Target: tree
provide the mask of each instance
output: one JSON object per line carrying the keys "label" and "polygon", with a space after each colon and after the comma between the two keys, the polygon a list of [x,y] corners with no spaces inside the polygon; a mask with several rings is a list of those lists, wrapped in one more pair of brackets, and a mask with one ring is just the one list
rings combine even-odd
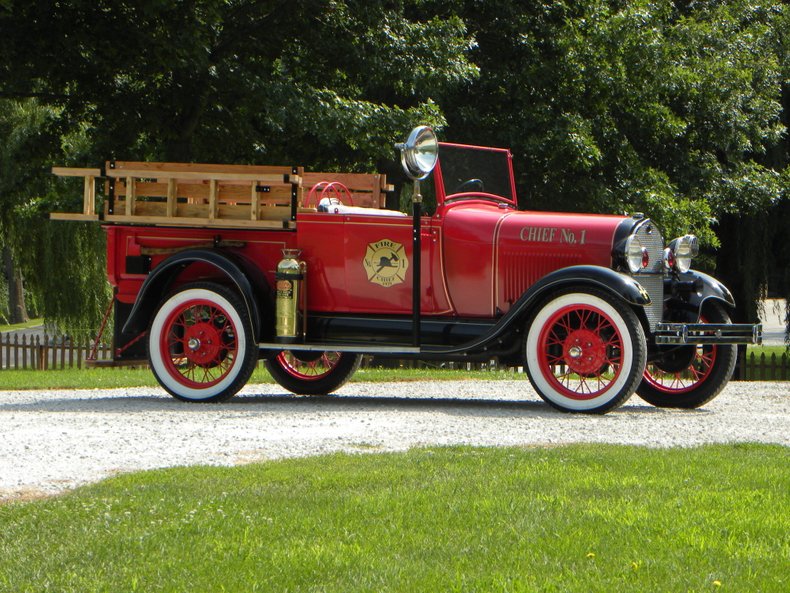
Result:
{"label": "tree", "polygon": [[[766,211],[782,199],[782,166],[766,162],[767,151],[779,143],[785,128],[780,119],[783,59],[787,81],[786,13],[780,3],[744,0],[702,3],[595,0],[524,4],[516,1],[485,3],[465,1],[462,15],[478,44],[471,57],[480,67],[481,77],[443,105],[452,137],[513,147],[523,199],[533,209],[645,212],[659,221],[669,238],[691,230],[700,236],[706,249],[718,246],[723,227],[715,224],[726,217]],[[743,245],[744,257],[728,261],[740,298],[751,306],[741,316],[754,318],[755,287],[764,282],[764,248]]]}
{"label": "tree", "polygon": [[[443,124],[442,114],[431,98],[476,75],[466,56],[471,42],[459,17],[422,14],[422,1],[307,0],[297,3],[280,0],[200,0],[193,2],[78,0],[63,3],[33,0],[0,5],[0,99],[16,106],[37,106],[50,112],[38,129],[48,137],[24,136],[36,140],[38,162],[20,149],[5,160],[17,179],[13,191],[0,186],[0,208],[10,229],[12,221],[34,231],[40,246],[27,245],[24,252],[36,256],[22,260],[28,282],[37,285],[53,319],[74,322],[68,303],[58,302],[47,288],[52,267],[41,263],[43,244],[59,241],[71,260],[88,264],[87,248],[98,244],[98,238],[72,230],[81,225],[62,225],[54,232],[40,221],[47,210],[64,201],[63,189],[44,180],[45,171],[35,163],[99,164],[108,158],[239,163],[297,164],[315,167],[370,169],[379,161],[392,159],[392,139],[416,123]],[[36,170],[35,178],[20,177],[20,171]],[[87,274],[69,270],[83,282]],[[82,288],[80,300],[89,301]]]}
{"label": "tree", "polygon": [[369,165],[386,150],[389,157],[392,134],[417,121],[442,122],[441,114],[429,97],[475,74],[464,54],[470,43],[459,18],[408,18],[421,2],[307,0],[303,2],[203,0],[189,3],[76,0],[62,4],[38,0],[16,4],[5,18],[0,17],[0,47],[4,56],[2,96],[37,96],[63,108],[63,121],[87,123],[97,157],[146,158],[186,161],[200,159],[216,162],[298,162]]}
{"label": "tree", "polygon": [[[50,110],[28,139],[35,151],[16,150],[15,166],[39,162],[35,179],[13,171],[17,190],[0,184],[0,210],[32,224],[48,205],[23,199],[25,195],[62,201],[61,191],[41,181],[45,163],[97,164],[108,158],[308,165],[315,168],[377,169],[392,161],[391,141],[417,122],[442,126],[445,139],[513,147],[522,204],[537,209],[645,212],[658,220],[668,238],[691,230],[700,236],[706,249],[727,243],[719,253],[719,274],[731,283],[744,307],[739,317],[750,318],[768,272],[783,261],[769,233],[788,192],[787,145],[781,93],[788,90],[788,11],[780,1],[560,0],[550,2],[455,0],[259,0],[199,0],[188,3],[153,0],[75,0],[67,1],[0,2],[0,96],[18,108]],[[33,266],[25,263],[25,279],[39,286]],[[713,267],[717,259],[708,252],[704,264]],[[93,242],[72,236],[78,246]]]}
{"label": "tree", "polygon": [[52,224],[47,220],[49,212],[76,210],[81,202],[81,191],[73,186],[58,184],[48,171],[52,163],[79,164],[88,145],[87,140],[79,128],[70,134],[61,133],[58,110],[41,104],[35,99],[21,101],[0,100],[0,134],[6,140],[0,147],[0,228],[9,297],[6,302],[10,312],[19,314],[18,320],[26,316],[26,296],[37,313],[59,323],[72,334],[87,334],[96,326],[109,296],[102,259],[104,239],[101,229],[93,225]]}

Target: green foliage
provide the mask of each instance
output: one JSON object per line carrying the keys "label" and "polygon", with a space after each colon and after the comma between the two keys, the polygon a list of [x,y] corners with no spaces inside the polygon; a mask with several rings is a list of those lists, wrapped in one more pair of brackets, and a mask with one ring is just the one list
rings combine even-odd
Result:
{"label": "green foliage", "polygon": [[[9,299],[8,284],[4,273],[0,273],[0,323],[8,323],[9,303]],[[2,249],[2,245],[0,245],[0,250]]]}
{"label": "green foliage", "polygon": [[477,74],[465,55],[472,44],[459,17],[419,17],[420,2],[308,0],[300,3],[205,0],[193,3],[96,1],[78,0],[66,3],[31,0],[0,12],[0,133],[10,140],[0,151],[0,223],[45,316],[73,334],[94,326],[109,297],[103,274],[102,234],[96,228],[43,221],[49,211],[78,211],[81,191],[74,182],[54,183],[47,174],[50,165],[98,165],[107,158],[307,165],[317,168],[375,169],[377,161],[391,161],[393,140],[419,121],[441,126],[445,119],[432,97]]}
{"label": "green foliage", "polygon": [[410,19],[406,12],[421,3],[347,0],[309,0],[297,3],[207,0],[191,3],[95,1],[81,0],[52,6],[50,2],[36,0],[14,6],[14,13],[0,25],[8,36],[0,40],[7,75],[6,89],[27,94],[46,88],[48,100],[63,107],[65,121],[86,122],[94,139],[94,158],[181,160],[313,164],[316,160],[363,166],[385,153],[390,159],[392,138],[406,126],[422,121],[439,124],[442,118],[429,98],[476,73],[464,55],[470,43],[460,18]]}
{"label": "green foliage", "polygon": [[76,180],[60,185],[48,172],[54,158],[63,163],[80,162],[88,141],[80,126],[66,135],[57,132],[59,111],[33,100],[19,101],[0,100],[0,124],[7,141],[0,148],[0,226],[4,243],[10,247],[16,264],[23,272],[29,304],[34,305],[37,312],[75,337],[94,333],[101,314],[110,300],[104,269],[104,235],[96,225],[50,223],[47,216],[54,211],[73,211],[81,209],[82,191]]}
{"label": "green foliage", "polygon": [[[336,455],[279,461],[234,468],[179,468],[120,476],[58,498],[0,506],[0,591],[378,591],[407,592],[442,591],[530,592],[693,591],[785,592],[788,585],[788,515],[780,510],[790,504],[790,478],[787,447],[757,445],[731,445],[665,450],[599,445],[563,447],[511,448],[430,448],[394,454]],[[360,442],[361,452],[376,448]]]}
{"label": "green foliage", "polygon": [[710,225],[722,212],[763,210],[781,198],[778,173],[760,164],[759,157],[782,136],[779,99],[782,81],[779,18],[784,16],[781,5],[770,2],[695,3],[692,7],[670,2],[588,0],[584,2],[533,3],[529,11],[519,2],[485,4],[466,2],[464,16],[479,44],[472,57],[481,69],[480,81],[469,89],[472,98],[447,104],[448,130],[455,138],[480,141],[478,130],[486,130],[484,141],[513,147],[519,169],[519,186],[527,206],[578,211],[644,211],[661,223],[670,237],[692,229],[711,247],[718,243]]}

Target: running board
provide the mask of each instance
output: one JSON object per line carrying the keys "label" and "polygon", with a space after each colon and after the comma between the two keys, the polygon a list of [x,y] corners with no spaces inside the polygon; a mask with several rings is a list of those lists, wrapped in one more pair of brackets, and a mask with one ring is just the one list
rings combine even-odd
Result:
{"label": "running board", "polygon": [[275,350],[280,351],[284,350],[299,351],[324,351],[345,352],[367,354],[419,354],[423,352],[420,347],[389,345],[351,344],[335,344],[325,343],[321,344],[315,343],[311,344],[301,343],[259,343],[258,348],[264,350]]}

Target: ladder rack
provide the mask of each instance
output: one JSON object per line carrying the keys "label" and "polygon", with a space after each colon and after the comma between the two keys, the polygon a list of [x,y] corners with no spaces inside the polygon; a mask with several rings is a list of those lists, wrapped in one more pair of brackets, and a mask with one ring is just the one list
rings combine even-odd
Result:
{"label": "ladder rack", "polygon": [[[393,190],[383,174],[338,173],[306,172],[300,167],[120,161],[108,161],[103,169],[54,167],[51,173],[63,177],[84,177],[82,213],[51,213],[52,220],[93,221],[121,224],[238,228],[294,228],[297,212],[315,212],[315,204],[305,204],[307,191],[319,183],[338,182],[347,187],[355,205],[377,209],[385,206],[385,194]],[[103,182],[105,198],[103,212],[96,211],[96,193],[97,181]]]}
{"label": "ladder rack", "polygon": [[[243,228],[292,228],[301,199],[301,179],[296,168],[290,167],[113,161],[106,163],[105,170],[93,169],[54,167],[52,171],[55,175],[69,177],[82,176],[84,180],[83,213],[52,213],[51,218],[57,220],[103,220],[110,223]],[[106,198],[102,215],[96,213],[96,180],[104,180]]]}

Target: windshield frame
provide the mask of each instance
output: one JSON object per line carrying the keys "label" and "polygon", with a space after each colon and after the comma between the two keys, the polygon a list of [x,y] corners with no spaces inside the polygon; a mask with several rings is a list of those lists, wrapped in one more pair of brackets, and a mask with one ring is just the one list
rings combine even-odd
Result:
{"label": "windshield frame", "polygon": [[[433,173],[436,193],[437,206],[441,206],[446,202],[456,200],[472,200],[479,199],[504,203],[517,207],[517,197],[513,172],[512,155],[509,149],[488,147],[444,142],[439,142],[439,158]],[[480,191],[466,191],[447,194],[442,171],[442,147],[456,148],[464,150],[499,153],[506,157],[508,181],[512,197]]]}

